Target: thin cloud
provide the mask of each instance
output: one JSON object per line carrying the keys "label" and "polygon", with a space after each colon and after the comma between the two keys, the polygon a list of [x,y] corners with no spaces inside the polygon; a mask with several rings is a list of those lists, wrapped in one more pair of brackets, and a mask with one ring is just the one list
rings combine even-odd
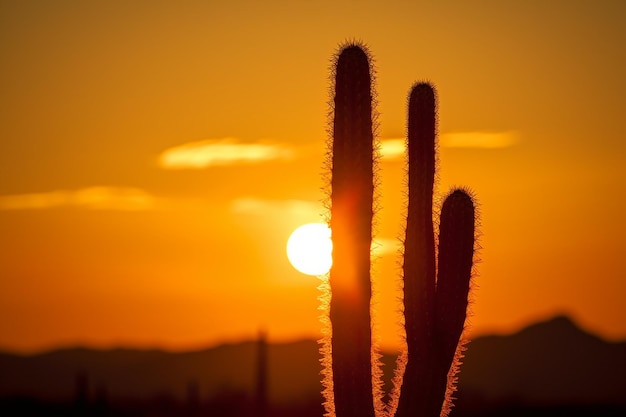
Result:
{"label": "thin cloud", "polygon": [[128,211],[147,210],[153,208],[155,204],[155,198],[143,190],[134,188],[95,187],[91,187],[76,191],[73,195],[73,201],[74,205],[97,210],[119,210]]}
{"label": "thin cloud", "polygon": [[490,149],[507,148],[516,144],[519,140],[519,134],[514,131],[494,132],[474,131],[468,132],[454,132],[446,133],[441,135],[441,145],[445,147],[454,148],[477,148]]}
{"label": "thin cloud", "polygon": [[[440,134],[439,141],[442,147],[453,148],[471,148],[494,149],[505,148],[513,146],[519,142],[519,133],[514,131],[495,132],[477,131],[470,131],[466,132],[452,132]],[[380,155],[382,160],[393,160],[402,158],[406,153],[406,140],[402,138],[392,138],[380,140]]]}
{"label": "thin cloud", "polygon": [[401,158],[405,155],[406,151],[406,144],[405,139],[397,138],[393,138],[391,139],[385,139],[380,141],[380,155],[382,159],[387,160],[391,160]]}
{"label": "thin cloud", "polygon": [[319,217],[323,210],[322,204],[310,201],[300,200],[268,200],[253,198],[240,198],[233,201],[231,207],[233,211],[238,214],[259,214],[259,215],[288,213],[303,217]]}
{"label": "thin cloud", "polygon": [[374,238],[371,245],[371,251],[374,256],[381,256],[391,254],[397,254],[401,246],[400,242],[396,239],[388,238]]}
{"label": "thin cloud", "polygon": [[[291,215],[299,218],[316,219],[321,220],[320,215],[324,211],[322,203],[303,200],[269,200],[254,198],[240,198],[232,201],[231,208],[234,213],[241,215],[247,215],[262,216],[266,219],[272,218],[273,219],[283,218],[287,215]],[[397,239],[381,237],[374,238],[371,244],[371,251],[374,256],[382,256],[399,253],[401,245]],[[313,223],[316,220],[308,220]]]}
{"label": "thin cloud", "polygon": [[0,210],[29,210],[46,209],[60,207],[75,207],[96,210],[135,211],[148,210],[155,207],[155,198],[145,191],[137,188],[109,187],[101,187],[91,187],[75,190],[59,190],[41,193],[34,193],[0,196]]}
{"label": "thin cloud", "polygon": [[202,169],[215,166],[224,166],[236,164],[254,163],[293,158],[295,152],[291,148],[281,144],[263,143],[244,143],[232,138],[225,138],[221,139],[213,139],[187,143],[167,149],[161,153],[158,160],[161,167],[165,169]]}

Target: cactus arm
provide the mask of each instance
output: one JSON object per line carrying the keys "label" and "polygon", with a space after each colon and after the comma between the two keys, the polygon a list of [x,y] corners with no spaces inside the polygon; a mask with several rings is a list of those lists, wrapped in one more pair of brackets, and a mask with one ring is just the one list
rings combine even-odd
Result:
{"label": "cactus arm", "polygon": [[404,309],[406,336],[408,355],[397,411],[397,417],[424,415],[431,397],[431,380],[433,373],[433,341],[435,286],[435,251],[432,212],[435,165],[435,137],[436,123],[435,94],[431,85],[424,83],[414,85],[409,98],[408,125],[408,183],[409,193],[403,271],[404,275]]}
{"label": "cactus arm", "polygon": [[466,318],[473,260],[475,232],[475,210],[473,200],[465,191],[458,189],[451,192],[444,201],[441,211],[440,222],[438,260],[438,274],[435,303],[435,338],[437,357],[434,383],[433,408],[437,410],[437,416],[443,405],[445,411],[449,408],[453,389],[454,375],[448,378],[451,366],[454,372],[457,368],[454,363],[460,338],[464,329]]}

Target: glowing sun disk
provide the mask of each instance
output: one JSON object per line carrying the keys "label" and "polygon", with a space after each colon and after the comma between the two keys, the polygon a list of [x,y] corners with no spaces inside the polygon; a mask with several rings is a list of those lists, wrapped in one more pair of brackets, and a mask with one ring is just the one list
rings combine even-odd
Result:
{"label": "glowing sun disk", "polygon": [[318,223],[310,223],[298,227],[290,236],[287,243],[287,256],[290,262],[295,269],[307,275],[322,275],[329,271],[332,264],[332,251],[331,232],[329,228],[326,224]]}

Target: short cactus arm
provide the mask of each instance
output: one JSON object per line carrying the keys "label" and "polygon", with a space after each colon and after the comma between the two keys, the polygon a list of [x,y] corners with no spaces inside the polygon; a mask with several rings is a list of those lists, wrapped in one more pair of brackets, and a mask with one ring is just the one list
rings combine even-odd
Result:
{"label": "short cactus arm", "polygon": [[475,208],[471,196],[462,190],[458,189],[451,192],[445,199],[441,209],[439,239],[438,262],[438,274],[435,303],[435,340],[437,357],[434,383],[433,404],[438,416],[443,403],[444,409],[448,409],[452,398],[446,398],[446,390],[450,387],[450,395],[453,387],[454,376],[449,380],[448,375],[451,368],[456,372],[455,356],[465,324],[473,261],[475,233]]}

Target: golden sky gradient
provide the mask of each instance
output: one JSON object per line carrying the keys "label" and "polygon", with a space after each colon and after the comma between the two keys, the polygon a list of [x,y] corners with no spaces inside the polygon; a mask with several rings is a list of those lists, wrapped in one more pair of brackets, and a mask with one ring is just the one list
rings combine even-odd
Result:
{"label": "golden sky gradient", "polygon": [[150,346],[185,349],[253,337],[262,326],[275,341],[320,335],[318,279],[294,271],[284,254],[288,235],[301,223],[322,221],[330,61],[341,41],[362,38],[376,57],[381,149],[378,236],[383,245],[375,265],[377,329],[382,346],[395,347],[400,342],[398,319],[399,258],[394,240],[402,235],[404,203],[402,142],[408,90],[414,81],[428,79],[438,88],[440,147],[439,195],[453,185],[468,185],[480,201],[482,245],[472,321],[473,334],[513,331],[531,320],[567,312],[584,327],[612,339],[626,339],[626,219],[626,126],[623,114],[626,109],[626,1],[431,2],[413,1],[228,1],[0,1],[0,348],[30,352],[69,344]]}

